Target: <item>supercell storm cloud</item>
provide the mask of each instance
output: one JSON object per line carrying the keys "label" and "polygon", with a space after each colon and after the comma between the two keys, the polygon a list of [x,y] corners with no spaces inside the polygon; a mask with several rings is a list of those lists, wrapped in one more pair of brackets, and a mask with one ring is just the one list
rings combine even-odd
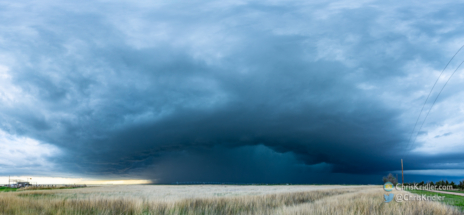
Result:
{"label": "supercell storm cloud", "polygon": [[[332,183],[342,183],[363,177],[363,183],[375,183],[377,175],[399,170],[399,159],[403,158],[410,173],[454,177],[463,175],[447,175],[449,169],[463,171],[463,95],[464,71],[458,70],[442,92],[415,141],[410,145],[410,135],[426,97],[446,63],[464,43],[464,30],[462,26],[464,4],[455,2],[425,3],[366,1],[359,2],[243,1],[187,1],[182,4],[166,2],[99,1],[63,2],[52,1],[43,3],[0,1],[0,145],[0,174],[35,174],[53,176],[64,172],[69,175],[117,178],[142,178],[161,183],[178,181],[275,182],[316,183],[323,179]],[[464,53],[459,53],[437,84],[437,91],[464,58]],[[432,98],[424,108],[431,108]]]}

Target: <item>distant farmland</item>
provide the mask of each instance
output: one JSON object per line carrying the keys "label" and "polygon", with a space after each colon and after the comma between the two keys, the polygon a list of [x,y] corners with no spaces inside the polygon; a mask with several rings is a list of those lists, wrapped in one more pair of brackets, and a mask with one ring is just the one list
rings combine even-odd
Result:
{"label": "distant farmland", "polygon": [[[342,214],[461,214],[459,209],[438,202],[420,201],[384,203],[383,195],[385,191],[379,186],[305,186],[301,185],[291,186],[241,186],[219,185],[188,185],[176,186],[154,185],[123,185],[119,186],[109,186],[69,189],[21,191],[21,189],[11,192],[0,192],[0,214],[212,214]],[[394,190],[396,194],[401,193]]]}

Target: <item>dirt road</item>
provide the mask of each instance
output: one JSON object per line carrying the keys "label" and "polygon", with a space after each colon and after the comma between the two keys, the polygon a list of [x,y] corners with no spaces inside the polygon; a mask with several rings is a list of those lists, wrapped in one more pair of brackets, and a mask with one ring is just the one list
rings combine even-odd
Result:
{"label": "dirt road", "polygon": [[464,196],[464,193],[458,193],[454,192],[442,191],[432,190],[428,190],[428,191],[440,193],[447,194],[456,195],[460,196]]}

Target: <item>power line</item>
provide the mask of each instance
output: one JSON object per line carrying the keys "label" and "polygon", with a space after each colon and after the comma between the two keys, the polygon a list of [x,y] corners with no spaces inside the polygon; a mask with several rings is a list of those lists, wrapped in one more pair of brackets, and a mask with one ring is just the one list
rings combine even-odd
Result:
{"label": "power line", "polygon": [[416,136],[414,139],[413,144],[417,138],[417,137],[425,122],[429,114],[436,102],[443,90],[446,86],[451,78],[461,66],[463,63],[464,65],[464,59],[454,71],[445,83],[443,87],[441,89],[434,101],[431,107],[427,113],[424,120],[421,125],[421,127],[420,127]]}
{"label": "power line", "polygon": [[[434,84],[427,97],[422,107],[419,115],[416,121],[413,129],[411,133],[410,137],[408,141],[408,145],[407,149],[410,146],[412,137],[414,134],[415,129],[426,104],[436,85],[439,80],[443,74],[444,72],[455,57],[461,50],[462,48],[463,50],[464,45],[458,49],[458,50],[452,57],[448,62],[444,68],[441,72],[439,76]],[[413,144],[417,137],[417,135],[414,139]],[[417,131],[420,132],[420,129]],[[429,111],[428,113],[431,111],[429,109]],[[443,90],[444,86],[442,89]],[[432,106],[431,109],[433,106],[432,104]],[[428,116],[428,114],[426,115]],[[440,92],[441,94],[441,91]],[[438,96],[437,97],[438,99]],[[435,100],[436,102],[436,99]],[[434,103],[435,105],[435,102]],[[425,123],[425,120],[424,121]],[[421,127],[422,129],[422,126]]]}
{"label": "power line", "polygon": [[[464,60],[462,61],[450,76],[443,86],[440,90],[433,103],[432,104],[419,128],[417,133],[412,142],[411,141],[412,137],[414,134],[415,129],[426,104],[436,85],[443,74],[451,62],[459,52],[463,49],[464,45],[463,44],[458,50],[452,57],[448,62],[444,68],[435,82],[426,99],[422,107],[419,115],[416,121],[410,137],[406,148],[409,148],[411,144],[415,143],[420,131],[425,123],[430,113],[439,97],[453,75],[454,75],[464,62]],[[404,183],[403,164],[403,159],[401,159],[402,182],[403,183]]]}

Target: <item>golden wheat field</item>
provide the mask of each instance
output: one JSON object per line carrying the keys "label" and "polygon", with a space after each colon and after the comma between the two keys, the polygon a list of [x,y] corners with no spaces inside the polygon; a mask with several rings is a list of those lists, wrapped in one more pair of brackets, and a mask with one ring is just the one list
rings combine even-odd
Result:
{"label": "golden wheat field", "polygon": [[[151,185],[120,185],[118,186],[106,186],[71,189],[43,190],[29,190],[0,193],[0,214],[193,214],[279,214],[283,215],[298,214],[461,214],[459,210],[437,202],[429,202],[419,201],[398,203],[394,201],[384,204],[383,196],[384,192],[381,186],[242,186],[220,185],[195,185],[173,186]],[[393,191],[397,193],[404,191]]]}

